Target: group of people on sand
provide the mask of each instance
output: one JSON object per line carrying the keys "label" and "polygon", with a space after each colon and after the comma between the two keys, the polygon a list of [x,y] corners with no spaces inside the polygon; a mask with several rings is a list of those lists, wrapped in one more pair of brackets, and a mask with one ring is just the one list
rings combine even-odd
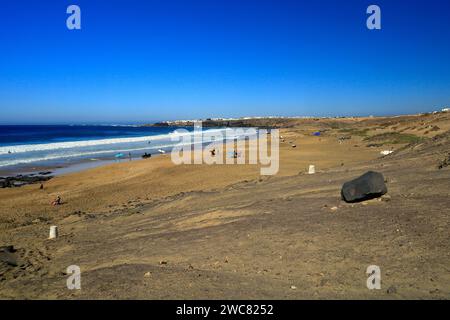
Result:
{"label": "group of people on sand", "polygon": [[[233,156],[232,157],[236,159],[237,158],[239,157],[239,154],[236,149],[234,149],[233,154]],[[211,156],[214,157],[216,156],[216,150],[214,147],[211,151],[210,149]]]}
{"label": "group of people on sand", "polygon": [[[63,204],[61,197],[58,195],[51,203],[52,206],[58,206]],[[43,190],[44,188],[44,184],[41,183],[39,187],[40,190]]]}

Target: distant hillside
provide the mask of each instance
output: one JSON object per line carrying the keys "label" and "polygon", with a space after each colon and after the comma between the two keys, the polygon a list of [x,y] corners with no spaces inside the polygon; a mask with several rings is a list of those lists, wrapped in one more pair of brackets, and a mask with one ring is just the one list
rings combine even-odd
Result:
{"label": "distant hillside", "polygon": [[[294,126],[298,119],[290,118],[247,118],[243,119],[212,119],[200,120],[203,127],[248,127],[271,128],[285,128]],[[180,120],[178,121],[168,121],[160,122],[153,124],[147,124],[143,126],[157,127],[178,126],[194,126],[194,120]]]}

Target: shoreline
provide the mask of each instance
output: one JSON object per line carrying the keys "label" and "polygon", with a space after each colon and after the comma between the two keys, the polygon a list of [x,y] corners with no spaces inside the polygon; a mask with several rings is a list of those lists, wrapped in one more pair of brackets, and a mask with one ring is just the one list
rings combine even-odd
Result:
{"label": "shoreline", "polygon": [[[8,170],[0,170],[0,176],[5,177],[20,175],[35,175],[39,174],[44,171],[50,171],[53,176],[59,176],[64,174],[71,173],[79,172],[90,169],[100,167],[111,164],[125,162],[130,162],[129,158],[125,158],[119,161],[118,160],[114,160],[109,157],[102,158],[100,157],[94,160],[92,159],[80,159],[69,164],[63,165],[55,165],[35,166],[29,165],[21,166]],[[147,160],[140,157],[134,157],[130,161]],[[152,158],[157,156],[160,154],[152,154]]]}
{"label": "shoreline", "polygon": [[[157,146],[142,150],[141,149],[137,156],[135,150],[131,155],[131,159],[126,153],[121,159],[114,159],[110,156],[106,157],[107,156],[92,158],[78,158],[70,159],[70,163],[56,160],[54,165],[49,164],[47,165],[23,164],[16,165],[10,169],[0,169],[0,176],[9,177],[19,175],[36,175],[43,171],[51,171],[53,176],[58,176],[63,174],[77,172],[93,168],[104,166],[109,164],[125,162],[130,162],[142,160],[151,160],[151,158],[157,157],[165,154],[169,154],[173,147],[178,145],[178,143],[168,147],[161,147]],[[223,140],[224,146],[228,146],[231,142],[228,140]],[[143,158],[144,154],[149,154],[152,156],[148,159]],[[202,147],[203,148],[212,142],[203,142]],[[195,141],[192,141],[191,148],[195,146]],[[160,150],[162,150],[166,153],[161,153]],[[203,133],[208,132],[205,129]]]}
{"label": "shoreline", "polygon": [[[22,163],[8,165],[0,167],[0,176],[6,176],[22,174],[36,174],[40,171],[56,171],[55,175],[67,172],[77,171],[110,163],[121,161],[129,161],[131,155],[131,161],[140,160],[144,154],[149,154],[153,157],[161,154],[160,149],[167,153],[175,146],[183,142],[182,137],[187,134],[192,136],[195,134],[195,130],[174,135],[182,140],[178,143],[172,139],[172,134],[179,129],[185,129],[185,127],[175,126],[169,126],[170,132],[149,136],[120,138],[120,139],[111,138],[62,142],[56,142],[14,146],[11,147],[27,148],[35,152],[40,149],[32,149],[41,146],[50,150],[50,146],[54,145],[55,150],[60,150],[59,148],[67,148],[67,144],[74,145],[98,145],[98,149],[84,151],[88,153],[75,156],[70,156],[62,155],[53,159],[44,159],[31,162],[25,159]],[[100,142],[105,141],[110,142],[115,141],[130,141],[135,144],[116,146],[116,150],[101,149],[105,146],[111,143],[103,144]],[[225,131],[230,128],[222,127],[211,127],[202,131],[204,134],[211,130]],[[122,158],[114,158],[118,154],[122,154]],[[1,147],[6,150],[10,146]],[[191,145],[196,143],[192,140]]]}

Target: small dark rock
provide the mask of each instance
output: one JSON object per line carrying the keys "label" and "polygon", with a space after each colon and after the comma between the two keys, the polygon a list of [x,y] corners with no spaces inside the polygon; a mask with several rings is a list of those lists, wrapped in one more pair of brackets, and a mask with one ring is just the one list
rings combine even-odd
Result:
{"label": "small dark rock", "polygon": [[346,182],[343,186],[341,190],[341,195],[343,200],[347,202],[358,202],[380,197],[387,193],[387,188],[385,184],[383,175],[377,172],[369,171],[363,175],[353,180]]}
{"label": "small dark rock", "polygon": [[11,182],[7,179],[0,179],[0,188],[7,188],[11,186],[10,183]]}
{"label": "small dark rock", "polygon": [[0,247],[0,262],[6,263],[7,265],[15,267],[18,266],[17,258],[16,257],[14,253],[16,251],[13,246],[4,246]]}
{"label": "small dark rock", "polygon": [[396,287],[392,286],[387,289],[387,294],[395,294],[397,291]]}
{"label": "small dark rock", "polygon": [[13,184],[14,187],[20,187],[25,185],[28,183],[21,181],[14,181]]}
{"label": "small dark rock", "polygon": [[6,246],[1,246],[0,248],[0,252],[8,252],[13,253],[17,250],[14,249],[14,246],[10,245]]}
{"label": "small dark rock", "polygon": [[373,144],[369,144],[365,146],[367,147],[380,147],[384,144],[371,143]]}
{"label": "small dark rock", "polygon": [[436,294],[440,292],[440,290],[438,289],[433,289],[435,290],[430,290],[429,293],[432,294]]}
{"label": "small dark rock", "polygon": [[440,162],[438,166],[438,169],[442,169],[450,165],[450,153],[446,158],[441,161]]}

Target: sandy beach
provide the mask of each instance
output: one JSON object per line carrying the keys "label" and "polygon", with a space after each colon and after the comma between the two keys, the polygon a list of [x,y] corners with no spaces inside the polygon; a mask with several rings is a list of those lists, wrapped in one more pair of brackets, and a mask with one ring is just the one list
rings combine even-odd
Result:
{"label": "sandy beach", "polygon": [[[438,168],[450,149],[450,112],[433,114],[379,118],[287,119],[278,126],[285,142],[280,142],[280,170],[276,176],[261,176],[259,165],[173,165],[169,154],[143,160],[117,163],[55,177],[44,184],[43,190],[37,185],[0,189],[0,246],[13,245],[16,250],[17,266],[0,264],[0,298],[55,299],[241,299],[260,299],[377,298],[450,299],[450,231],[450,169],[446,166]],[[371,170],[382,172],[386,179],[388,190],[386,197],[355,204],[344,203],[340,197],[341,184]],[[366,267],[379,264],[382,271],[382,290],[368,290],[366,286]],[[82,289],[71,291],[66,288],[66,268],[71,265],[79,265],[82,272]],[[53,240],[47,240],[50,225],[58,226],[60,236]],[[50,206],[51,201],[58,195],[62,197],[62,206]],[[317,172],[313,175],[306,174],[309,164],[314,164]],[[379,153],[384,150],[394,150],[393,154],[384,157]],[[320,137],[311,133],[321,130]]]}

